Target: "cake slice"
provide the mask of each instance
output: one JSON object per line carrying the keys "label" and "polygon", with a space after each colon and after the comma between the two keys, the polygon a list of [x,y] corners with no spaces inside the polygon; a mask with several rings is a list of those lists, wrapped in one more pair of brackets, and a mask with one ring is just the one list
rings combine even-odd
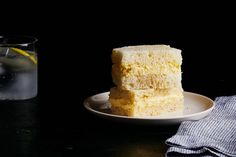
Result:
{"label": "cake slice", "polygon": [[138,90],[123,90],[116,87],[115,87],[110,90],[109,100],[111,104],[112,113],[119,115],[135,117],[157,116],[176,115],[181,115],[183,111],[184,105],[183,106],[184,98],[182,93],[182,89],[174,88],[170,89],[154,90],[156,89]]}
{"label": "cake slice", "polygon": [[113,82],[120,88],[125,90],[146,89],[152,88],[157,89],[181,88],[181,67],[182,61],[181,50],[173,48],[169,46],[165,45],[143,45],[141,46],[131,46],[113,49],[112,56],[112,60],[113,64],[112,69],[112,74]]}

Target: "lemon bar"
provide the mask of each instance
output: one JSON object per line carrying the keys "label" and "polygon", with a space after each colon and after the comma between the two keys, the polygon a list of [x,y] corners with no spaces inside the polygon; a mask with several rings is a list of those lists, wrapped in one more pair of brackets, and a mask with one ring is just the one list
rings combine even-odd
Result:
{"label": "lemon bar", "polygon": [[119,115],[135,117],[161,116],[172,115],[181,115],[183,111],[184,105],[184,99],[183,95],[182,90],[177,88],[157,90],[153,89],[141,90],[123,90],[116,87],[110,89],[110,91],[109,100],[111,104],[112,113]]}
{"label": "lemon bar", "polygon": [[112,60],[113,64],[112,69],[112,74],[113,82],[120,88],[124,90],[149,89],[149,88],[160,89],[177,88],[181,88],[181,67],[182,61],[181,50],[173,48],[169,46],[165,45],[142,45],[140,46],[130,46],[119,48],[113,49],[112,54]]}

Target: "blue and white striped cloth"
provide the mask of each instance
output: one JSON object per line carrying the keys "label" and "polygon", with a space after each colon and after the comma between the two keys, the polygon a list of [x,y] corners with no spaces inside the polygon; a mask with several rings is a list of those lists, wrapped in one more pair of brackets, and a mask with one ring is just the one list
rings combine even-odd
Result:
{"label": "blue and white striped cloth", "polygon": [[179,128],[176,134],[172,138],[167,139],[166,144],[170,146],[166,153],[166,156],[194,156],[192,155],[199,156],[218,156],[223,157],[227,156],[236,157],[236,96],[227,96],[229,97],[223,96],[225,97],[220,97],[216,98],[215,103],[215,108],[209,116],[201,120],[197,121],[187,121],[182,123]]}

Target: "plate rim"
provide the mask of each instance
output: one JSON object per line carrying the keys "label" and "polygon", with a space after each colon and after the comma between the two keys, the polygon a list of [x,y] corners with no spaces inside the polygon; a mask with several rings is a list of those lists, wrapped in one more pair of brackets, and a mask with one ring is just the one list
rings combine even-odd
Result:
{"label": "plate rim", "polygon": [[173,120],[189,118],[201,115],[205,115],[207,113],[212,111],[215,107],[215,102],[210,98],[201,94],[196,93],[192,92],[185,91],[182,93],[187,94],[198,96],[208,100],[208,101],[212,102],[212,106],[207,109],[203,111],[191,114],[183,115],[174,116],[170,117],[155,117],[157,116],[149,117],[133,117],[118,115],[107,113],[99,111],[96,110],[90,107],[89,106],[87,100],[93,96],[99,95],[102,94],[108,94],[111,92],[104,92],[96,94],[93,95],[88,97],[84,100],[83,105],[88,111],[93,113],[95,114],[102,115],[107,117],[118,118],[124,119],[141,120]]}

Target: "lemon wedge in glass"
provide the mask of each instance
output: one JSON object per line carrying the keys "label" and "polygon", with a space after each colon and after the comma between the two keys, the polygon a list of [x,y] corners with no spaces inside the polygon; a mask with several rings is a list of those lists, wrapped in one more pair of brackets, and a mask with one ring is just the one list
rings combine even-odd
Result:
{"label": "lemon wedge in glass", "polygon": [[37,64],[37,60],[35,56],[35,55],[30,54],[27,52],[18,48],[11,48],[11,50],[15,51],[15,52],[24,56],[28,58],[35,64]]}

